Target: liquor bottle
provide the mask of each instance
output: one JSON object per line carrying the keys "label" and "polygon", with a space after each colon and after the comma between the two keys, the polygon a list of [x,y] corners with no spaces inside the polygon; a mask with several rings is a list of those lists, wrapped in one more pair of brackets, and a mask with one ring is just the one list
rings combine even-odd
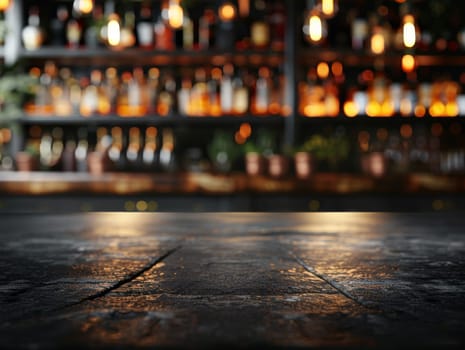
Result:
{"label": "liquor bottle", "polygon": [[147,104],[144,97],[144,83],[141,79],[140,75],[143,74],[141,68],[135,68],[133,74],[129,72],[124,72],[122,75],[122,83],[120,88],[117,106],[117,115],[128,117],[143,116],[147,113]]}
{"label": "liquor bottle", "polygon": [[220,116],[221,114],[220,88],[222,77],[222,72],[220,68],[216,67],[211,70],[211,78],[208,80],[207,85],[209,100],[208,105],[209,103],[209,109],[208,114],[212,116]]}
{"label": "liquor bottle", "polygon": [[50,25],[51,29],[51,45],[64,47],[67,41],[66,34],[67,22],[69,18],[69,11],[66,5],[59,5],[57,8],[56,17],[52,20]]}
{"label": "liquor bottle", "polygon": [[253,47],[262,49],[268,47],[270,43],[270,27],[266,12],[267,7],[264,0],[254,0],[251,13],[252,21],[250,31],[250,35],[251,43]]}
{"label": "liquor bottle", "polygon": [[101,46],[102,42],[100,36],[100,29],[99,25],[104,19],[103,9],[101,4],[94,4],[92,12],[92,19],[91,21],[85,30],[84,35],[84,41],[85,45],[89,48],[97,48]]}
{"label": "liquor bottle", "polygon": [[104,79],[102,84],[102,88],[105,96],[107,96],[110,108],[110,113],[115,113],[116,111],[119,87],[120,83],[116,68],[112,67],[108,67],[105,71]]}
{"label": "liquor bottle", "polygon": [[111,130],[111,137],[112,143],[108,151],[108,156],[113,165],[115,169],[120,170],[124,169],[126,161],[123,155],[124,140],[122,128],[118,126],[114,126]]}
{"label": "liquor bottle", "polygon": [[68,172],[72,172],[76,171],[76,163],[75,154],[77,146],[75,140],[73,139],[67,139],[65,146],[63,151],[62,164],[63,171]]}
{"label": "liquor bottle", "polygon": [[155,32],[155,48],[158,50],[172,50],[175,48],[175,44],[174,31],[163,18],[161,12],[157,18],[155,22],[154,28]]}
{"label": "liquor bottle", "polygon": [[97,88],[97,96],[98,100],[97,107],[97,113],[101,115],[106,115],[110,114],[111,110],[111,99],[110,101],[111,96],[109,95],[108,90],[103,83],[103,74],[101,70],[94,69],[91,73],[91,84]]}
{"label": "liquor bottle", "polygon": [[158,97],[159,87],[159,81],[160,73],[158,68],[154,67],[153,67],[148,70],[147,86],[148,90],[148,113],[156,113],[156,106]]}
{"label": "liquor bottle", "polygon": [[135,16],[134,12],[132,8],[128,8],[124,14],[123,20],[123,24],[121,28],[121,46],[125,48],[129,48],[135,46],[136,42],[135,27]]}
{"label": "liquor bottle", "polygon": [[270,71],[268,67],[259,67],[258,77],[256,81],[254,95],[252,105],[252,113],[258,115],[263,115],[268,113],[270,103],[271,89]]}
{"label": "liquor bottle", "polygon": [[158,165],[159,160],[158,137],[158,132],[157,128],[153,127],[148,127],[145,132],[145,143],[144,148],[142,154],[142,161],[146,168],[150,170],[156,170]]}
{"label": "liquor bottle", "polygon": [[209,98],[208,89],[206,81],[206,72],[204,68],[197,68],[195,71],[195,81],[191,91],[190,97],[190,101],[191,111],[193,116],[204,116],[208,114],[209,106]]}
{"label": "liquor bottle", "polygon": [[270,17],[270,22],[271,44],[271,49],[280,51],[284,49],[285,30],[286,16],[284,7],[284,3],[280,1],[275,1],[272,6],[272,11]]}
{"label": "liquor bottle", "polygon": [[73,112],[73,107],[71,101],[70,95],[71,77],[71,73],[70,69],[66,68],[61,68],[59,72],[59,78],[56,82],[54,88],[52,85],[53,93],[53,97],[54,113],[59,116],[70,116]]}
{"label": "liquor bottle", "polygon": [[151,2],[145,1],[141,3],[139,18],[136,26],[137,34],[137,41],[139,46],[143,48],[152,48],[154,44],[154,24],[152,20],[152,15]]}
{"label": "liquor bottle", "polygon": [[88,138],[88,133],[86,128],[78,128],[78,143],[75,152],[76,170],[79,172],[87,172],[88,167],[87,166],[87,157],[89,150],[89,146],[87,136]]}
{"label": "liquor bottle", "polygon": [[181,84],[181,88],[178,91],[177,95],[177,99],[178,111],[180,115],[191,115],[192,113],[190,109],[191,94],[192,86],[192,82],[190,78],[188,77],[183,77]]}
{"label": "liquor bottle", "polygon": [[97,113],[98,107],[98,91],[97,86],[94,85],[88,77],[84,77],[81,79],[81,83],[82,95],[80,105],[80,112],[81,116],[87,117]]}
{"label": "liquor bottle", "polygon": [[175,95],[176,91],[176,82],[174,78],[171,74],[166,74],[164,83],[163,87],[158,96],[156,110],[157,114],[161,116],[167,116],[173,113],[176,109],[176,99]]}
{"label": "liquor bottle", "polygon": [[351,24],[352,48],[355,50],[361,50],[367,47],[367,43],[369,30],[368,20],[367,19],[367,14],[360,9],[356,16],[353,20]]}
{"label": "liquor bottle", "polygon": [[45,37],[43,30],[40,26],[39,10],[37,6],[34,6],[29,9],[28,24],[27,26],[23,28],[21,35],[22,40],[24,46],[26,50],[34,50],[39,49],[42,45],[44,41]]}
{"label": "liquor bottle", "polygon": [[194,23],[193,21],[187,12],[188,11],[184,11],[184,19],[182,29],[182,45],[183,49],[190,50],[194,48]]}
{"label": "liquor bottle", "polygon": [[66,35],[68,47],[74,49],[79,47],[82,35],[83,30],[82,25],[78,19],[74,18],[70,18],[67,24],[66,29]]}
{"label": "liquor bottle", "polygon": [[284,75],[280,72],[277,74],[273,74],[272,81],[272,85],[270,103],[269,110],[270,114],[280,114],[282,111],[285,97],[284,92]]}
{"label": "liquor bottle", "polygon": [[140,163],[142,154],[141,143],[141,135],[139,127],[131,127],[129,130],[129,136],[128,145],[126,151],[126,157],[129,167],[134,170],[140,167]]}
{"label": "liquor bottle", "polygon": [[170,129],[164,129],[162,133],[162,145],[160,151],[159,160],[161,168],[165,171],[172,171],[176,170],[175,146],[175,140],[173,131]]}
{"label": "liquor bottle", "polygon": [[215,47],[215,22],[216,20],[214,11],[210,8],[206,8],[203,13],[199,20],[198,28],[199,32],[199,40],[198,44],[200,49],[209,49]]}
{"label": "liquor bottle", "polygon": [[250,103],[249,102],[249,91],[248,87],[245,83],[246,76],[247,72],[239,72],[234,78],[232,84],[233,88],[232,105],[232,113],[235,115],[242,115],[248,112]]}
{"label": "liquor bottle", "polygon": [[215,30],[215,37],[216,48],[223,50],[230,50],[234,48],[235,42],[235,7],[231,4],[227,3],[219,7],[219,14],[217,24]]}
{"label": "liquor bottle", "polygon": [[220,96],[221,110],[223,114],[231,114],[233,107],[233,87],[232,83],[234,71],[234,68],[232,64],[229,63],[224,66],[223,71],[222,79],[220,85]]}

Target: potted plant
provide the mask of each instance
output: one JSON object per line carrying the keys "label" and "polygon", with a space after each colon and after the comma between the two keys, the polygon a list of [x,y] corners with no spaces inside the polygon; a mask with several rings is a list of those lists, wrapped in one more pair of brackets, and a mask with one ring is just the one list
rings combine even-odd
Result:
{"label": "potted plant", "polygon": [[214,133],[211,141],[207,149],[209,158],[212,163],[214,169],[219,172],[223,173],[227,173],[231,171],[234,162],[237,157],[238,153],[238,147],[235,143],[232,136],[225,131],[221,130],[214,131]]}
{"label": "potted plant", "polygon": [[[343,135],[337,135],[326,136],[319,134],[314,134],[305,141],[298,152],[294,155],[296,167],[300,165],[302,176],[306,175],[309,176],[318,166],[320,164],[324,162],[326,163],[330,171],[336,171],[341,162],[347,159],[349,154],[350,146],[348,139]],[[304,162],[312,162],[305,165]],[[300,153],[305,151],[306,155]]]}
{"label": "potted plant", "polygon": [[244,152],[245,170],[248,175],[253,176],[262,175],[265,173],[266,165],[266,158],[263,156],[262,151],[256,144],[251,141],[249,141],[244,144]]}

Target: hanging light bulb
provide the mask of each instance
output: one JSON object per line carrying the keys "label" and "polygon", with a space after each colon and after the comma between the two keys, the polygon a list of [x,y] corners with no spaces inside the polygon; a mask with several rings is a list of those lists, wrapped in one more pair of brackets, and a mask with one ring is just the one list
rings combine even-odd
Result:
{"label": "hanging light bulb", "polygon": [[338,7],[337,0],[319,0],[319,2],[320,2],[318,6],[321,12],[323,17],[327,18],[331,18],[332,17],[337,13],[338,9]]}
{"label": "hanging light bulb", "polygon": [[225,1],[227,2],[222,3],[218,10],[218,14],[220,19],[223,21],[229,21],[233,20],[236,16],[236,9],[234,5],[234,4],[229,1]]}
{"label": "hanging light bulb", "polygon": [[184,18],[183,8],[180,4],[180,0],[171,0],[169,1],[168,14],[168,22],[170,26],[171,27],[175,29],[182,27]]}
{"label": "hanging light bulb", "polygon": [[410,48],[414,47],[416,43],[416,29],[414,17],[409,14],[404,16],[403,21],[403,42],[405,47]]}
{"label": "hanging light bulb", "polygon": [[325,20],[323,19],[318,11],[313,10],[309,14],[306,19],[303,27],[303,31],[306,36],[306,39],[311,42],[317,44],[324,40],[327,35],[327,25]]}
{"label": "hanging light bulb", "polygon": [[73,5],[73,10],[80,14],[88,14],[92,12],[94,4],[94,1],[92,0],[74,0]]}

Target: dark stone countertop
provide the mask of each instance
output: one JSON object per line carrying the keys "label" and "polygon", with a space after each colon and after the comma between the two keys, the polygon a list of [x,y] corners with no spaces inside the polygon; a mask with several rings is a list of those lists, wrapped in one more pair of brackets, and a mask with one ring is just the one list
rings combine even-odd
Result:
{"label": "dark stone countertop", "polygon": [[407,348],[459,349],[465,345],[465,214],[457,213],[252,213],[100,213],[78,214],[20,214],[0,215],[0,347],[17,349],[84,348],[323,348],[327,349],[368,348],[384,349]]}

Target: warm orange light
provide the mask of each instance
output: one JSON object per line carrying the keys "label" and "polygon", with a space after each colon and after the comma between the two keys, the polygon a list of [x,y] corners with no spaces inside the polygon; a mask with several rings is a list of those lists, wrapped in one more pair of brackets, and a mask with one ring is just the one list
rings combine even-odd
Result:
{"label": "warm orange light", "polygon": [[394,113],[394,109],[393,104],[388,101],[384,101],[381,105],[381,112],[382,116],[384,116],[388,117],[393,115]]}
{"label": "warm orange light", "polygon": [[319,12],[312,11],[307,18],[303,27],[303,31],[306,36],[308,40],[314,43],[318,43],[324,39],[327,34],[326,29],[326,23],[320,16]]}
{"label": "warm orange light", "polygon": [[444,104],[442,102],[438,101],[436,101],[430,106],[429,110],[429,114],[434,117],[437,117],[444,116],[445,112],[446,109]]}
{"label": "warm orange light", "polygon": [[404,98],[401,100],[400,107],[400,111],[401,115],[406,116],[410,115],[411,114],[413,109],[412,103],[408,98]]}
{"label": "warm orange light", "polygon": [[404,17],[403,24],[403,40],[404,46],[408,48],[413,48],[411,47],[415,46],[416,40],[416,29],[414,21],[414,17],[411,15],[407,15]]}
{"label": "warm orange light", "polygon": [[236,15],[236,10],[235,6],[231,3],[229,2],[224,2],[220,7],[218,12],[219,14],[219,16],[222,21],[230,21],[234,19]]}
{"label": "warm orange light", "polygon": [[407,124],[403,124],[400,129],[400,133],[403,138],[411,138],[413,134],[413,129],[411,125]]}
{"label": "warm orange light", "polygon": [[375,29],[371,38],[371,49],[374,54],[381,54],[384,52],[385,48],[385,40],[383,35],[380,29],[376,28]]}
{"label": "warm orange light", "polygon": [[454,117],[458,116],[459,112],[459,110],[458,106],[456,102],[450,102],[445,105],[445,112],[446,116],[453,117]]}
{"label": "warm orange light", "polygon": [[340,62],[337,61],[332,63],[331,70],[335,77],[336,76],[341,76],[343,73],[343,66],[341,62]]}
{"label": "warm orange light", "polygon": [[109,16],[109,20],[107,26],[107,40],[109,45],[112,46],[117,46],[120,44],[121,40],[121,30],[119,18],[116,14],[113,14]]}
{"label": "warm orange light", "polygon": [[408,73],[412,72],[415,68],[415,64],[416,64],[414,56],[408,54],[402,56],[402,62],[401,60],[402,70],[407,73]]}
{"label": "warm orange light", "polygon": [[304,111],[304,115],[310,117],[317,117],[324,116],[326,111],[325,105],[322,103],[313,103],[306,106],[305,105]]}
{"label": "warm orange light", "polygon": [[379,103],[375,101],[370,101],[367,105],[366,110],[366,114],[370,117],[376,117],[381,115],[381,107]]}
{"label": "warm orange light", "polygon": [[322,79],[326,79],[329,75],[329,67],[327,63],[325,62],[320,62],[317,66],[317,73],[318,77]]}
{"label": "warm orange light", "polygon": [[324,16],[328,18],[332,17],[336,14],[337,10],[337,5],[336,0],[321,0],[321,11]]}
{"label": "warm orange light", "polygon": [[3,11],[8,9],[11,4],[11,0],[0,0],[0,11]]}
{"label": "warm orange light", "polygon": [[426,108],[424,106],[420,105],[419,105],[415,107],[415,109],[414,113],[416,117],[424,117],[426,113]]}
{"label": "warm orange light", "polygon": [[170,0],[168,10],[168,22],[171,27],[175,29],[181,28],[183,24],[184,16],[183,9],[179,2],[179,0]]}
{"label": "warm orange light", "polygon": [[239,129],[239,131],[240,135],[244,138],[246,138],[250,137],[251,133],[252,133],[252,129],[250,124],[248,123],[242,123]]}
{"label": "warm orange light", "polygon": [[93,0],[75,0],[73,4],[73,8],[77,13],[88,14],[92,12],[94,4]]}
{"label": "warm orange light", "polygon": [[356,117],[359,112],[359,111],[356,104],[352,101],[346,101],[343,107],[344,113],[347,117]]}

